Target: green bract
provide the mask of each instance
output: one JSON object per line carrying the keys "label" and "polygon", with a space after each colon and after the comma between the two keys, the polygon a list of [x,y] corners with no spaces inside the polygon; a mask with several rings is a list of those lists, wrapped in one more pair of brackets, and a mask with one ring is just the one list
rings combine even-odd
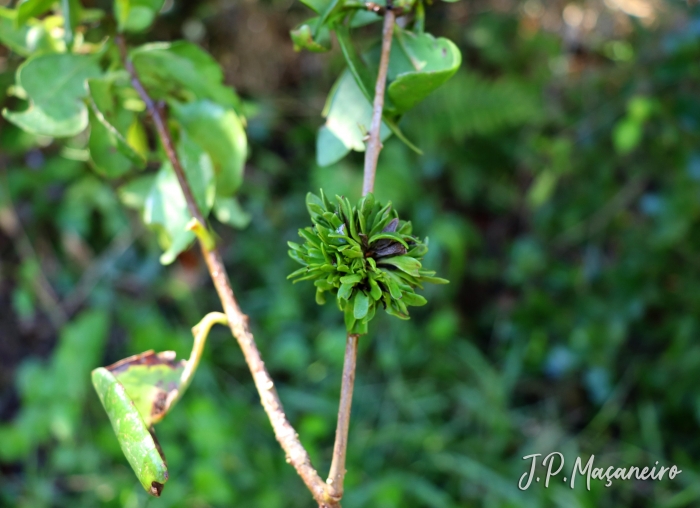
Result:
{"label": "green bract", "polygon": [[317,304],[325,304],[325,291],[336,294],[338,306],[344,313],[348,333],[367,333],[367,323],[374,317],[377,306],[381,304],[388,313],[402,319],[409,319],[407,307],[425,305],[425,298],[415,293],[415,288],[422,288],[423,283],[445,284],[449,281],[434,276],[435,272],[422,269],[421,261],[429,249],[426,243],[413,236],[411,222],[400,221],[390,202],[383,206],[370,194],[360,199],[356,207],[352,207],[348,199],[336,196],[336,205],[321,192],[320,198],[310,192],[307,196],[307,206],[314,226],[301,229],[298,234],[306,241],[301,245],[289,241],[289,256],[305,266],[288,276],[296,282],[303,280],[315,280]]}

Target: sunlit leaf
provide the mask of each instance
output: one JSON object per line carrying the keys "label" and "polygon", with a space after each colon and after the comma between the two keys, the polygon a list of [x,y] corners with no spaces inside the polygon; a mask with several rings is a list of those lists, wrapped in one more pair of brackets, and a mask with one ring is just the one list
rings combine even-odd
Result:
{"label": "sunlit leaf", "polygon": [[173,102],[173,114],[177,118],[189,137],[208,153],[214,165],[214,170],[216,174],[216,193],[222,196],[229,196],[235,193],[242,183],[244,167],[247,155],[247,140],[242,121],[233,109],[223,107],[208,100],[202,100],[184,104]]}
{"label": "sunlit leaf", "polygon": [[55,137],[65,137],[77,134],[86,128],[88,123],[88,110],[82,99],[88,94],[84,80],[101,75],[95,57],[73,54],[46,54],[29,59],[18,68],[17,75],[17,83],[26,93],[30,100],[30,106],[26,111],[18,112],[3,110],[3,115],[10,121],[26,131],[36,134]]}
{"label": "sunlit leaf", "polygon": [[446,38],[434,38],[431,34],[424,33],[419,35],[406,30],[396,29],[396,42],[392,46],[389,67],[389,78],[391,82],[387,89],[387,94],[391,99],[396,112],[400,114],[412,108],[454,75],[461,63],[461,54],[456,45]]}
{"label": "sunlit leaf", "polygon": [[165,251],[160,259],[161,263],[166,264],[172,263],[180,252],[186,249],[195,238],[194,233],[185,229],[191,218],[184,196],[172,167],[169,163],[165,163],[159,171],[144,204],[143,218],[145,223],[156,228],[159,232],[158,238],[161,246]]}
{"label": "sunlit leaf", "polygon": [[[326,122],[319,132],[317,143],[317,161],[319,165],[329,165],[346,155],[350,150],[365,151],[365,137],[370,128],[372,112],[372,108],[348,70],[343,72],[328,98]],[[383,123],[380,133],[381,140],[385,140],[390,134],[389,129]]]}

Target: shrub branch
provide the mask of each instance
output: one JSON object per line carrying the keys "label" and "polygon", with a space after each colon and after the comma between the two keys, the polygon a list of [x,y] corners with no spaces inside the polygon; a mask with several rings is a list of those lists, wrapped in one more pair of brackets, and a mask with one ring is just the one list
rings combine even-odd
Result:
{"label": "shrub branch", "polygon": [[[252,375],[264,409],[269,417],[275,436],[285,453],[287,461],[294,467],[318,503],[320,507],[331,507],[335,504],[328,492],[328,488],[312,465],[308,453],[301,443],[295,430],[287,419],[272,379],[266,368],[248,325],[248,318],[241,310],[236,300],[220,254],[216,247],[210,248],[198,237],[200,248],[228,321],[229,326],[241,349]],[[161,142],[172,165],[187,203],[188,209],[193,218],[203,224],[207,224],[195,201],[193,194],[175,150],[173,140],[167,125],[165,115],[156,105],[143,86],[132,63],[128,58],[126,44],[123,37],[119,36],[117,42],[123,63],[131,77],[132,84],[143,101],[155,125]]]}
{"label": "shrub branch", "polygon": [[[327,483],[330,488],[330,494],[338,507],[343,494],[343,487],[350,418],[356,367],[357,349],[359,334],[349,334],[347,336],[341,387],[337,426],[332,461]],[[377,79],[373,104],[373,112],[365,155],[363,185],[362,196],[373,192],[377,164],[382,145],[380,135],[384,103],[384,98],[390,53],[395,20],[396,15],[390,0],[388,0],[384,15],[384,22],[382,36],[382,46]]]}
{"label": "shrub branch", "polygon": [[395,19],[395,13],[390,1],[388,0],[384,19],[381,54],[373,104],[373,112],[364,161],[363,195],[373,192],[377,164],[382,145],[380,135],[382,120],[387,73]]}

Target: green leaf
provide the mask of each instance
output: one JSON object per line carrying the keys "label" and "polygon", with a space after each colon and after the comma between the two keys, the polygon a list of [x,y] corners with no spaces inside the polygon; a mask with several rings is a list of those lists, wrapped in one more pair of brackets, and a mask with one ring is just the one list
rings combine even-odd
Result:
{"label": "green leaf", "polygon": [[243,209],[236,198],[228,198],[217,196],[214,205],[214,214],[219,221],[225,224],[227,224],[237,229],[244,229],[249,225],[252,219],[251,215]]}
{"label": "green leaf", "polygon": [[[377,73],[372,74],[368,68],[356,52],[350,40],[349,28],[342,24],[336,28],[336,35],[349,70],[353,77],[359,89],[367,100],[367,104],[371,105],[373,101],[374,91]],[[422,151],[415,146],[403,133],[398,126],[397,121],[387,115],[387,111],[395,109],[391,101],[390,97],[386,94],[383,115],[383,124],[404,143],[416,153],[422,154]],[[327,102],[325,110],[329,109],[329,103]]]}
{"label": "green leaf", "polygon": [[186,176],[198,207],[206,218],[213,206],[216,195],[216,188],[213,165],[210,156],[185,132],[181,132],[177,147],[177,154]]}
{"label": "green leaf", "polygon": [[431,35],[426,33],[418,35],[406,30],[396,29],[396,44],[392,45],[389,68],[389,77],[392,81],[387,90],[387,94],[391,99],[396,112],[400,114],[409,110],[453,76],[461,64],[461,54],[456,45],[446,38],[435,38]]}
{"label": "green leaf", "polygon": [[37,17],[50,10],[57,0],[20,0],[17,5],[16,12],[17,10],[16,25],[21,26],[27,23],[30,18]]}
{"label": "green leaf", "polygon": [[184,41],[178,41],[171,43],[154,43],[141,46],[130,52],[131,59],[144,85],[155,99],[171,97],[183,97],[188,100],[199,99],[209,99],[223,106],[240,110],[240,100],[232,89],[223,85],[223,72],[213,57],[194,44]]}
{"label": "green leaf", "polygon": [[17,16],[17,10],[0,7],[0,42],[8,47],[8,48],[22,56],[27,56],[32,52],[27,43],[27,36],[30,30],[29,26],[17,26],[16,20]]}
{"label": "green leaf", "polygon": [[[299,25],[289,33],[293,42],[295,51],[307,50],[313,52],[327,52],[331,47],[330,31],[325,25],[317,30],[316,27],[319,22],[320,18],[316,17],[310,19]],[[319,34],[314,36],[315,31]]]}
{"label": "green leaf", "polygon": [[354,283],[342,283],[338,291],[337,297],[340,299],[349,300],[352,294],[354,287]]}
{"label": "green leaf", "polygon": [[[364,139],[370,127],[372,112],[372,108],[348,70],[344,70],[328,99],[326,120],[325,124],[319,131],[317,142],[317,163],[322,166],[332,164],[352,150],[363,152],[366,148]],[[388,138],[390,131],[384,122],[379,133],[382,141]]]}
{"label": "green leaf", "polygon": [[88,126],[88,113],[87,108],[82,100],[87,94],[85,83],[86,79],[99,76],[100,70],[94,57],[74,54],[47,54],[31,58],[20,66],[17,72],[17,83],[26,93],[30,101],[30,106],[26,111],[20,112],[3,111],[3,115],[10,121],[26,131],[36,134],[54,137],[64,137],[76,135]]}
{"label": "green leaf", "polygon": [[145,224],[153,227],[160,233],[158,237],[160,245],[165,251],[160,259],[161,263],[166,265],[172,263],[180,252],[184,251],[191,243],[195,237],[194,233],[185,229],[191,217],[187,208],[187,204],[174,172],[170,164],[166,162],[159,171],[145,202],[143,215]]}
{"label": "green leaf", "polygon": [[318,14],[320,14],[327,9],[328,5],[332,3],[332,0],[301,0],[303,3],[313,10]]}
{"label": "green leaf", "polygon": [[233,109],[223,107],[208,100],[202,100],[184,104],[172,102],[173,112],[187,134],[193,140],[209,154],[213,163],[216,176],[216,193],[221,196],[231,196],[237,191],[243,180],[243,175],[247,151],[247,140],[242,121]]}
{"label": "green leaf", "polygon": [[122,107],[114,93],[112,80],[105,78],[94,78],[86,81],[90,95],[90,134],[89,145],[90,155],[96,170],[104,176],[113,178],[121,176],[128,172],[134,165],[141,168],[145,166],[146,160],[144,154],[139,152],[143,143],[140,139],[143,129],[134,128],[134,124],[140,126],[136,114]]}
{"label": "green leaf", "polygon": [[369,308],[369,299],[368,295],[361,291],[358,291],[355,297],[354,302],[353,315],[355,319],[359,320],[363,318],[367,315]]}
{"label": "green leaf", "polygon": [[381,258],[376,262],[381,265],[391,265],[406,273],[415,277],[420,277],[419,269],[421,268],[421,263],[417,260],[409,256],[395,256],[391,257]]}
{"label": "green leaf", "polygon": [[422,296],[412,292],[405,292],[402,296],[401,300],[407,305],[414,306],[422,306],[426,304],[427,300]]}
{"label": "green leaf", "polygon": [[164,4],[164,0],[115,0],[114,5],[114,11],[117,22],[119,32],[138,32],[146,30],[152,23]]}
{"label": "green leaf", "polygon": [[129,397],[125,389],[107,368],[97,368],[92,373],[92,382],[103,406],[109,418],[123,452],[143,487],[154,496],[159,496],[168,477],[167,467],[164,458],[160,453],[155,437],[148,429],[136,407]]}

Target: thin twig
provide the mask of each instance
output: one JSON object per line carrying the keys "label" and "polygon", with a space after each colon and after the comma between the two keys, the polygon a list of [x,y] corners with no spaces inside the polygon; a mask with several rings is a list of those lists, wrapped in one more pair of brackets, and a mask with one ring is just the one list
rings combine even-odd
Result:
{"label": "thin twig", "polygon": [[[248,318],[241,310],[236,300],[220,254],[216,248],[209,249],[200,241],[200,247],[211,277],[220,299],[233,335],[237,340],[251,372],[263,406],[270,420],[275,436],[285,453],[287,461],[294,467],[320,506],[333,506],[333,501],[328,494],[326,485],[312,466],[309,455],[301,443],[295,430],[287,419],[273,382],[266,368],[248,325]],[[117,41],[123,62],[131,77],[132,84],[145,104],[158,132],[159,137],[175,172],[187,203],[190,215],[202,224],[207,224],[197,205],[176,152],[163,112],[158,108],[143,86],[132,63],[128,58],[125,40],[118,36]]]}
{"label": "thin twig", "polygon": [[330,487],[331,496],[339,500],[343,497],[343,483],[346,470],[345,466],[352,398],[355,377],[357,349],[359,334],[347,334],[343,371],[342,378],[337,427],[332,462],[327,483]]}
{"label": "thin twig", "polygon": [[390,52],[395,20],[395,12],[391,7],[391,2],[387,2],[387,6],[384,21],[381,54],[373,104],[373,113],[366,150],[364,168],[363,190],[362,194],[365,195],[373,191],[378,158],[382,147],[380,135],[384,102],[384,97]]}
{"label": "thin twig", "polygon": [[[348,435],[356,367],[357,349],[359,334],[347,334],[337,425],[332,461],[327,483],[330,488],[329,492],[335,504],[331,506],[339,506],[343,495],[343,487],[348,441]],[[363,187],[363,196],[373,191],[378,158],[382,147],[380,135],[384,102],[384,97],[389,60],[396,13],[390,0],[384,12],[384,21],[381,54],[373,104],[373,113],[365,156]]]}

